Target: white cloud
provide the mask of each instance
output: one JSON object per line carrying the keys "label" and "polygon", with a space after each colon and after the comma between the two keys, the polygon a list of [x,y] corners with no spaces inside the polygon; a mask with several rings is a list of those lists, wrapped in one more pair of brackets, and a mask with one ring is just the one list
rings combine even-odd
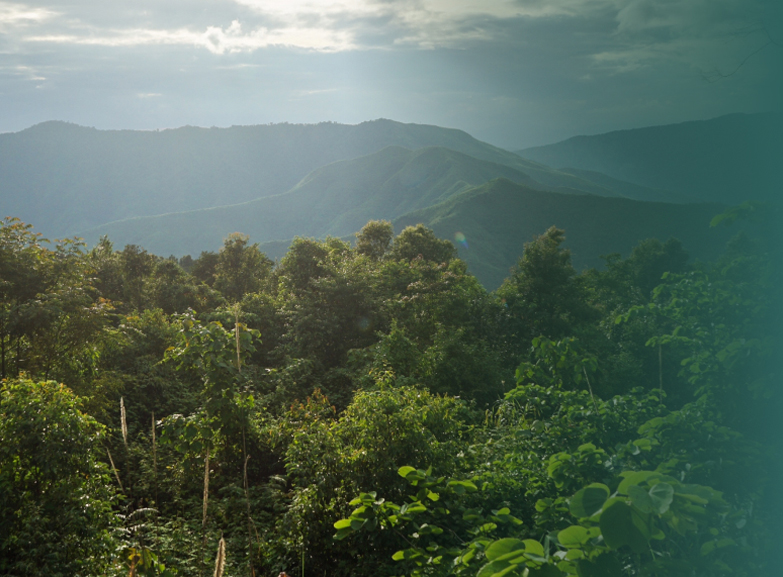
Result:
{"label": "white cloud", "polygon": [[55,17],[57,13],[46,8],[32,7],[21,4],[0,2],[0,28],[11,25],[14,26],[23,26],[42,22],[51,18]]}
{"label": "white cloud", "polygon": [[121,47],[152,45],[190,45],[205,48],[215,54],[245,52],[276,45],[291,46],[328,52],[349,49],[354,47],[347,33],[320,29],[292,28],[269,29],[262,27],[249,32],[244,32],[240,23],[234,20],[229,27],[210,26],[203,32],[190,30],[186,28],[174,29],[115,29],[87,35],[67,34],[45,34],[26,37],[25,41],[34,42]]}

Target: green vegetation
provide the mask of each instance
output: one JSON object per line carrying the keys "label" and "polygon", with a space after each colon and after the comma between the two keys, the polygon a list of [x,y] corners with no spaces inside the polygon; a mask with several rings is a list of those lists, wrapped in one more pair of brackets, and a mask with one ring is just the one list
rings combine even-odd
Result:
{"label": "green vegetation", "polygon": [[466,243],[456,243],[461,258],[465,260],[471,272],[490,290],[499,286],[522,251],[525,243],[552,225],[565,230],[567,234],[566,244],[573,252],[573,262],[578,271],[586,267],[601,267],[601,255],[616,253],[627,254],[639,243],[648,238],[679,238],[693,257],[702,260],[715,260],[732,234],[727,227],[710,228],[709,223],[713,215],[725,209],[719,204],[673,204],[644,202],[621,198],[610,198],[591,195],[574,195],[541,191],[501,179],[497,179],[462,193],[442,203],[404,215],[393,222],[398,230],[420,222],[432,228],[440,238],[454,239],[457,232],[465,236]]}
{"label": "green vegetation", "polygon": [[[565,239],[578,251],[581,238],[554,226],[522,245],[508,277],[490,292],[469,271],[460,255],[473,250],[474,229],[463,227],[471,249],[443,240],[437,223],[470,215],[475,224],[492,212],[481,207],[523,196],[529,206],[556,202],[561,196],[583,217],[591,204],[631,200],[537,192],[501,179],[424,210],[431,211],[434,229],[411,221],[395,237],[390,221],[370,221],[357,233],[354,247],[347,240],[296,238],[275,264],[246,235],[228,235],[220,250],[194,258],[162,258],[134,245],[118,250],[105,237],[89,251],[80,241],[49,242],[10,218],[0,222],[0,574],[25,575],[210,575],[214,566],[224,566],[225,575],[460,576],[774,575],[781,562],[777,539],[783,515],[780,414],[781,279],[776,209],[749,202],[712,220],[721,231],[724,224],[746,219],[756,236],[737,235],[710,262],[693,262],[679,240],[639,239],[627,232],[629,257],[609,253],[602,267],[578,271]],[[650,204],[648,221],[672,219],[671,205]],[[606,220],[620,230],[642,228],[618,211]],[[704,207],[682,207],[696,230]],[[514,211],[523,231],[534,225]]]}

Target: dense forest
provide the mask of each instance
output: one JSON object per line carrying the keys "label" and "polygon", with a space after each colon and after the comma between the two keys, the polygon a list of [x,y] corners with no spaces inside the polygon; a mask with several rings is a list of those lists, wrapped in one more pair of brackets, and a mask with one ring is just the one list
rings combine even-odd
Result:
{"label": "dense forest", "polygon": [[231,234],[219,251],[181,258],[156,256],[133,244],[118,250],[106,236],[92,249],[77,239],[47,241],[17,218],[0,223],[0,575],[209,575],[397,576],[555,577],[772,575],[780,571],[781,467],[781,331],[779,215],[771,206],[747,203],[714,216],[713,227],[747,223],[713,262],[694,261],[677,239],[643,240],[628,255],[606,254],[601,267],[577,271],[563,243],[569,231],[552,227],[529,241],[500,288],[490,292],[470,273],[454,245],[420,224],[395,233],[388,221],[368,221],[354,240],[297,238],[277,263],[242,234]]}

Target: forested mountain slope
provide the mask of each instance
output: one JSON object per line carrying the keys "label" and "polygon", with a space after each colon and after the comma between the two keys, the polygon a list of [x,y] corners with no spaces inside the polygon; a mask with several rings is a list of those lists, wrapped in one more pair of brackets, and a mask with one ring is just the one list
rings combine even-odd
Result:
{"label": "forested mountain slope", "polygon": [[106,233],[117,245],[136,244],[161,254],[197,254],[204,250],[216,250],[228,234],[237,231],[249,234],[254,241],[261,242],[304,236],[351,235],[370,219],[394,219],[408,212],[424,208],[443,201],[457,193],[499,177],[538,188],[547,188],[524,173],[510,167],[478,159],[446,148],[430,147],[413,151],[399,147],[388,147],[379,152],[355,159],[337,162],[315,170],[287,193],[234,205],[149,217],[142,217],[110,223],[82,233],[91,244]]}
{"label": "forested mountain slope", "polygon": [[522,253],[524,244],[553,225],[567,231],[565,246],[572,249],[574,265],[578,269],[601,266],[600,256],[616,252],[628,255],[633,246],[649,237],[664,241],[671,237],[679,239],[693,258],[714,259],[723,249],[731,233],[727,228],[710,228],[709,221],[726,207],[716,204],[677,204],[644,202],[622,198],[609,198],[590,195],[570,195],[537,190],[502,179],[496,179],[435,206],[409,213],[394,221],[396,231],[417,223],[423,223],[434,230],[439,237],[454,239],[457,232],[465,236],[465,243],[455,242],[461,258],[466,261],[471,272],[490,290],[497,288]]}
{"label": "forested mountain slope", "polygon": [[779,201],[783,177],[780,170],[783,146],[783,116],[778,113],[759,114],[732,114],[709,120],[625,130],[590,136],[577,136],[555,144],[525,149],[517,153],[526,158],[562,169],[567,167],[600,172],[615,178],[645,186],[678,192],[686,200],[737,204],[747,200]]}
{"label": "forested mountain slope", "polygon": [[[198,256],[203,238],[211,238],[208,249],[217,250],[223,237],[234,231],[248,234],[272,260],[283,258],[294,236],[340,236],[350,241],[364,215],[393,219],[396,232],[420,222],[433,229],[440,238],[453,240],[470,271],[490,290],[496,288],[522,253],[524,244],[553,224],[568,231],[566,245],[572,249],[576,268],[602,266],[600,256],[616,252],[627,256],[634,245],[647,238],[678,238],[694,258],[713,259],[724,247],[731,231],[725,227],[709,228],[710,220],[726,208],[718,204],[681,204],[644,202],[630,199],[568,194],[536,189],[523,179],[520,185],[502,176],[476,187],[462,189],[465,164],[445,175],[437,171],[412,191],[399,185],[401,181],[426,165],[427,160],[457,155],[452,151],[434,149],[412,152],[401,149],[388,149],[371,157],[324,167],[290,193],[235,206],[122,221],[90,231],[89,242],[105,233],[119,246],[132,243],[151,247],[155,253]],[[341,172],[353,176],[362,172],[349,165],[371,161],[376,165],[373,174],[381,173],[380,165],[385,164],[386,178],[378,193],[367,200],[361,179],[343,182],[337,178]],[[439,204],[417,209],[415,199],[434,199],[443,190]],[[491,174],[477,169],[492,167],[476,162],[477,174],[483,177]],[[307,212],[297,212],[301,205],[309,205]],[[412,210],[400,215],[402,209]]]}
{"label": "forested mountain slope", "polygon": [[391,145],[415,149],[432,146],[446,147],[483,160],[505,165],[525,173],[548,186],[568,187],[601,194],[606,190],[582,178],[560,172],[479,141],[462,131],[425,125],[404,124],[388,120],[377,120],[354,125],[323,123],[315,125],[284,124],[219,128],[186,127],[160,131],[98,130],[61,122],[46,122],[17,133],[0,134],[0,216],[12,215],[34,223],[46,236],[61,237],[120,219],[229,205],[286,192],[316,168],[338,161],[371,154]]}

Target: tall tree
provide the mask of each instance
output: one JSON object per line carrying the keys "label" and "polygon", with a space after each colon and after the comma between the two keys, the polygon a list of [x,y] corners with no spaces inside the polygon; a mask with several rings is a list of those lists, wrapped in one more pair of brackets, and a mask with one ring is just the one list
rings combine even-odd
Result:
{"label": "tall tree", "polygon": [[396,260],[411,260],[420,257],[425,260],[439,263],[447,262],[457,257],[457,250],[450,241],[437,238],[433,231],[421,224],[414,226],[408,226],[395,238],[391,251],[391,257]]}
{"label": "tall tree", "polygon": [[570,251],[561,247],[565,239],[564,231],[553,226],[533,241],[525,244],[523,255],[496,293],[506,309],[503,332],[512,357],[517,359],[523,350],[527,350],[533,338],[542,335],[551,339],[556,339],[574,334],[579,325],[595,317],[595,313],[588,303],[587,292],[572,265]]}
{"label": "tall tree", "polygon": [[356,252],[367,256],[374,260],[379,260],[388,252],[393,236],[393,229],[392,225],[389,221],[379,220],[371,220],[356,235]]}
{"label": "tall tree", "polygon": [[248,245],[249,236],[238,233],[233,233],[226,238],[218,256],[215,268],[215,275],[214,288],[218,289],[229,301],[236,302],[241,300],[244,295],[259,291],[268,279],[274,263],[259,250],[258,244]]}

